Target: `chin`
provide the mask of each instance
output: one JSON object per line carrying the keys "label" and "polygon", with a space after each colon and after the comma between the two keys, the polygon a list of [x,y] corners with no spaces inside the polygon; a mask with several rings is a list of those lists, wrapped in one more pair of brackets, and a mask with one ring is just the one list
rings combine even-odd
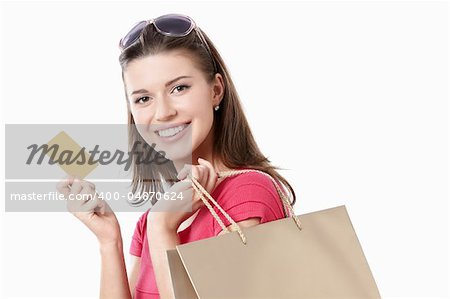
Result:
{"label": "chin", "polygon": [[185,136],[185,137],[174,144],[168,145],[161,145],[159,148],[165,152],[165,157],[168,159],[172,160],[173,162],[182,161],[191,161],[192,159],[192,155],[193,151],[192,146],[192,142],[190,136]]}

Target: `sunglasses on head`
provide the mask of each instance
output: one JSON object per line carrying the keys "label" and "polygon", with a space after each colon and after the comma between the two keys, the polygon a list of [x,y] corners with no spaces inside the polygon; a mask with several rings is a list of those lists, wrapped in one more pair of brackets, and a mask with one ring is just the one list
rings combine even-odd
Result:
{"label": "sunglasses on head", "polygon": [[186,36],[193,30],[194,30],[209,54],[214,66],[214,70],[217,71],[215,60],[214,60],[210,49],[205,39],[193,19],[188,16],[179,14],[167,14],[157,18],[139,22],[119,41],[119,48],[123,51],[135,43],[140,37],[147,25],[153,24],[153,25],[158,32],[166,36],[175,37],[181,37]]}

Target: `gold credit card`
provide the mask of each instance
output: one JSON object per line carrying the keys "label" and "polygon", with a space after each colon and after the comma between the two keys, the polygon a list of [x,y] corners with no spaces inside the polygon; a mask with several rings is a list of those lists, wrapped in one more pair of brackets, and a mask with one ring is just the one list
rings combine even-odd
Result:
{"label": "gold credit card", "polygon": [[[91,164],[88,163],[90,157],[85,148],[83,148],[78,144],[65,132],[63,130],[49,141],[47,143],[49,149],[46,154],[58,165],[68,174],[83,179],[93,170],[98,166],[98,162]],[[55,145],[56,145],[53,150],[50,148]]]}

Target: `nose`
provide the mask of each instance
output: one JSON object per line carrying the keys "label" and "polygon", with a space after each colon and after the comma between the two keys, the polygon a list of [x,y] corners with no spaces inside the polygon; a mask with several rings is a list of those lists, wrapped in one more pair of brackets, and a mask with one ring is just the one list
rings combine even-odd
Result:
{"label": "nose", "polygon": [[163,98],[160,98],[160,99],[156,101],[157,106],[156,109],[155,117],[157,121],[165,121],[170,119],[177,114],[176,110],[167,99]]}

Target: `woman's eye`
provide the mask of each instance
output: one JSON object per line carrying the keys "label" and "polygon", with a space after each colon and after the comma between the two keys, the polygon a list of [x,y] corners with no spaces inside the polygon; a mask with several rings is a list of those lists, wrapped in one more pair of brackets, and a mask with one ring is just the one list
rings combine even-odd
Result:
{"label": "woman's eye", "polygon": [[135,102],[136,104],[143,103],[147,102],[149,99],[149,97],[145,96],[146,97],[141,97],[135,100]]}
{"label": "woman's eye", "polygon": [[172,90],[175,91],[180,92],[184,90],[185,89],[187,89],[191,87],[187,85],[179,85],[177,86]]}

